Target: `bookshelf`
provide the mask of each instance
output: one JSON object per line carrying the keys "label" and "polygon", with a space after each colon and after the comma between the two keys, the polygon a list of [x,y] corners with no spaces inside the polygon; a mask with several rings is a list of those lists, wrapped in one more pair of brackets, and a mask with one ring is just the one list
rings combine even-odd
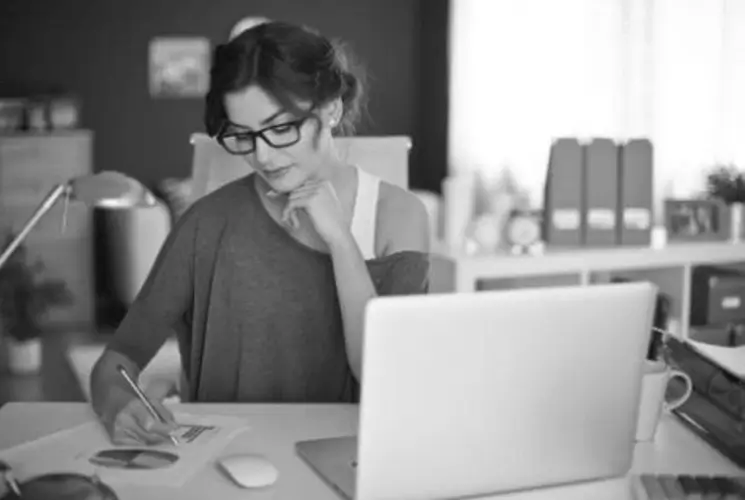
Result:
{"label": "bookshelf", "polygon": [[624,278],[632,280],[647,280],[657,285],[662,293],[667,294],[671,300],[671,317],[680,322],[680,336],[688,339],[690,332],[691,273],[694,267],[701,265],[713,265],[745,269],[745,243],[715,242],[696,243],[672,243],[656,248],[647,247],[639,248],[629,247],[595,248],[563,250],[548,250],[542,255],[537,256],[496,254],[471,256],[452,251],[443,246],[437,246],[432,256],[431,293],[461,293],[543,286],[562,286],[571,285],[590,286],[601,283],[606,283],[615,278]]}

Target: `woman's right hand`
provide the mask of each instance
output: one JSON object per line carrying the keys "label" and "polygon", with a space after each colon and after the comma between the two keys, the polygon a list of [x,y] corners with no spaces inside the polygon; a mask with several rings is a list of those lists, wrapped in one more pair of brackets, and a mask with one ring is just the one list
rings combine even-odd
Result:
{"label": "woman's right hand", "polygon": [[133,393],[130,398],[107,424],[107,430],[112,441],[118,445],[134,446],[143,445],[153,445],[170,442],[170,433],[176,430],[177,426],[173,415],[162,402],[171,392],[172,388],[165,384],[154,384],[144,391],[155,408],[165,419],[166,423],[161,422],[151,415],[143,403]]}

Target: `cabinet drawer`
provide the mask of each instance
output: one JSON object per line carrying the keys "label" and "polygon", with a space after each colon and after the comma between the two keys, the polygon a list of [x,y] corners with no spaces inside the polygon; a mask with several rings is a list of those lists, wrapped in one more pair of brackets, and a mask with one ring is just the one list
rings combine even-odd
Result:
{"label": "cabinet drawer", "polygon": [[91,134],[86,132],[77,132],[68,134],[60,134],[0,137],[0,197],[16,201],[41,200],[55,185],[66,182],[71,178],[91,172]]}
{"label": "cabinet drawer", "polygon": [[691,325],[697,326],[712,325],[725,325],[729,323],[741,323],[745,318],[745,274],[735,269],[710,266],[698,266],[692,271],[691,290],[691,312],[690,317]]}

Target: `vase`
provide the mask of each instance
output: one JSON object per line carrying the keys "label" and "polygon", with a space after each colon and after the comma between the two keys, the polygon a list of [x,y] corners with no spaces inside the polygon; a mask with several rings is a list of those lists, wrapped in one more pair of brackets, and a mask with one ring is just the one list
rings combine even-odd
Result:
{"label": "vase", "polygon": [[468,239],[472,241],[475,253],[486,254],[496,252],[501,241],[501,229],[498,221],[494,215],[483,215],[475,219],[469,226],[467,234]]}
{"label": "vase", "polygon": [[733,242],[738,242],[742,241],[743,233],[743,208],[745,204],[738,202],[730,204],[730,240]]}
{"label": "vase", "polygon": [[5,341],[7,348],[7,359],[8,367],[11,373],[19,375],[32,374],[36,373],[41,369],[42,355],[42,348],[41,339],[37,338],[23,341],[18,341],[11,338],[6,338]]}

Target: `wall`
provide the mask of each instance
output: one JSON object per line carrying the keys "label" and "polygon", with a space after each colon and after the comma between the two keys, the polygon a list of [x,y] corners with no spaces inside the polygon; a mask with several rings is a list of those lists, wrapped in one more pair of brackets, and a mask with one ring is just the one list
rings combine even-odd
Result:
{"label": "wall", "polygon": [[[419,52],[430,53],[433,40],[444,39],[445,33],[431,33],[443,26],[431,21],[432,13],[444,13],[446,1],[431,2],[416,0],[314,0],[160,0],[156,1],[72,0],[61,2],[38,0],[3,0],[0,4],[0,92],[57,87],[75,92],[82,98],[82,124],[95,132],[94,166],[96,170],[109,169],[125,172],[151,185],[164,177],[189,175],[191,156],[188,135],[201,129],[202,99],[154,100],[149,96],[147,67],[148,43],[152,37],[164,35],[208,36],[214,45],[224,40],[235,22],[244,16],[259,15],[312,25],[329,36],[344,38],[367,67],[371,87],[368,110],[369,120],[360,126],[359,134],[405,134],[414,136],[418,147],[423,133],[418,121],[418,110],[432,108],[421,101],[428,93],[419,93],[417,87],[431,79],[421,77],[424,62],[432,61],[433,55],[421,58]],[[419,175],[412,175],[414,186],[435,186],[440,183],[426,180],[432,169],[428,167]],[[426,44],[421,43],[422,29],[430,31]],[[417,150],[413,155],[415,164],[421,156]],[[434,48],[441,50],[443,43],[435,43]],[[412,165],[414,173],[423,170]]]}
{"label": "wall", "polygon": [[[202,130],[202,99],[153,100],[148,91],[148,43],[155,36],[207,36],[214,45],[226,39],[234,23],[243,17],[257,15],[310,25],[330,36],[344,38],[367,69],[369,82],[368,119],[357,128],[360,135],[409,135],[414,140],[410,163],[410,187],[438,191],[446,169],[447,115],[447,44],[448,0],[211,0],[126,0],[0,0],[0,95],[61,90],[77,93],[82,102],[82,126],[94,131],[93,170],[116,170],[129,174],[151,186],[164,178],[189,176],[191,164],[190,133]],[[108,265],[101,236],[105,237],[105,228],[97,217],[96,269],[99,315],[116,317],[106,279]]]}
{"label": "wall", "polygon": [[449,108],[449,66],[448,62],[449,40],[450,2],[446,0],[422,0],[418,7],[416,32],[419,33],[414,37],[416,59],[413,77],[414,81],[413,147],[410,159],[410,184],[413,188],[424,189],[440,193],[441,183],[447,173]]}

